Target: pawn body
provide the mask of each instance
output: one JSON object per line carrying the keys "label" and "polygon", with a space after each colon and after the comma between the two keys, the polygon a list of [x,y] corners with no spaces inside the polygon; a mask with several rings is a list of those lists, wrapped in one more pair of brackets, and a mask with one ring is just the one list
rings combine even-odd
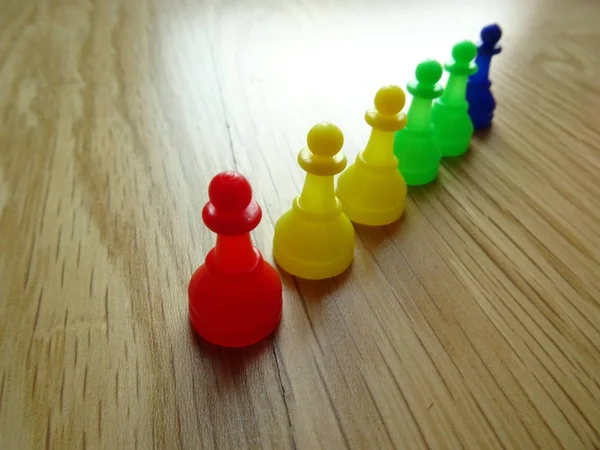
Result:
{"label": "pawn body", "polygon": [[394,143],[394,153],[399,162],[398,167],[407,185],[412,186],[418,186],[427,184],[435,180],[437,176],[441,159],[441,153],[434,132],[431,120],[432,101],[442,95],[443,90],[439,83],[442,73],[442,66],[436,60],[425,60],[416,67],[416,79],[408,84],[407,89],[414,97],[408,112],[408,121],[406,127],[396,133]]}
{"label": "pawn body", "polygon": [[443,157],[448,157],[459,156],[465,153],[470,144],[471,138],[474,131],[474,127],[468,114],[468,104],[458,105],[447,104],[443,99],[439,99],[433,104],[432,117],[432,121],[434,125],[434,132]]}
{"label": "pawn body", "polygon": [[379,226],[393,223],[401,217],[404,211],[407,188],[406,182],[398,170],[398,163],[394,162],[388,165],[373,166],[364,160],[363,156],[359,154],[355,162],[339,178],[337,191],[343,206],[343,210],[350,220],[355,223],[372,226]]}
{"label": "pawn body", "polygon": [[278,219],[275,227],[273,245],[273,255],[278,265],[287,272],[300,278],[317,280],[332,277],[342,273],[351,265],[354,254],[354,229],[350,221],[342,211],[342,206],[334,191],[334,175],[342,171],[347,163],[345,157],[339,153],[343,144],[343,136],[339,128],[332,124],[322,123],[312,128],[307,136],[308,147],[301,151],[298,157],[299,164],[307,173],[302,193],[292,201],[292,207]]}
{"label": "pawn body", "polygon": [[256,253],[256,264],[249,270],[242,273],[233,274],[220,270],[217,263],[214,249],[208,253],[204,264],[199,267],[192,277],[188,287],[190,320],[196,332],[206,340],[216,345],[227,347],[243,347],[260,341],[272,333],[281,320],[281,310],[282,286],[277,271],[263,259],[260,253]]}
{"label": "pawn body", "polygon": [[466,100],[466,88],[468,76],[476,72],[477,68],[473,61],[476,55],[477,48],[471,41],[462,41],[454,46],[452,52],[453,60],[445,65],[446,70],[450,73],[446,87],[442,96],[434,102],[432,113],[432,120],[435,135],[443,157],[459,156],[465,153],[468,149],[474,128],[468,113],[469,106]]}
{"label": "pawn body", "polygon": [[437,178],[441,157],[441,153],[434,132],[433,126],[429,125],[427,129],[416,129],[409,126],[396,135],[394,144],[395,148],[395,153],[399,161],[399,168],[408,186],[419,186],[431,183]]}
{"label": "pawn body", "polygon": [[300,278],[316,280],[334,277],[342,273],[351,265],[354,254],[354,229],[351,222],[342,212],[342,208],[339,202],[329,214],[316,214],[301,207],[297,197],[293,202],[290,210],[280,217],[276,224],[273,248],[274,257],[278,265],[287,272]]}
{"label": "pawn body", "polygon": [[491,82],[483,80],[469,80],[467,86],[467,98],[469,101],[469,106],[468,113],[471,119],[472,124],[475,130],[480,130],[489,128],[492,123],[496,106],[496,102],[491,90]]}
{"label": "pawn body", "polygon": [[500,28],[496,23],[483,28],[481,32],[481,42],[477,50],[477,56],[475,62],[478,68],[477,72],[469,77],[467,84],[467,88],[466,95],[469,106],[468,112],[474,127],[477,130],[489,128],[491,126],[496,106],[496,102],[491,90],[491,83],[489,76],[491,61],[492,57],[501,52],[501,47],[497,45],[501,37],[502,33]]}
{"label": "pawn body", "polygon": [[339,176],[336,193],[342,204],[344,212],[352,222],[365,225],[378,226],[393,223],[401,217],[404,210],[407,191],[406,183],[398,168],[398,160],[393,153],[394,133],[406,125],[406,115],[400,112],[405,102],[404,92],[398,86],[387,86],[379,90],[375,98],[375,109],[367,111],[365,118],[367,122],[373,129],[367,146],[357,157],[354,163]]}
{"label": "pawn body", "polygon": [[259,251],[253,247],[249,232],[257,226],[262,216],[260,208],[252,199],[250,185],[243,176],[234,172],[224,172],[213,178],[209,187],[210,202],[203,209],[203,218],[208,228],[217,233],[217,244],[208,254],[204,262],[192,276],[188,288],[190,322],[197,333],[206,340],[214,344],[227,347],[242,347],[256,343],[272,333],[280,322],[282,307],[282,284],[276,270],[265,261]]}

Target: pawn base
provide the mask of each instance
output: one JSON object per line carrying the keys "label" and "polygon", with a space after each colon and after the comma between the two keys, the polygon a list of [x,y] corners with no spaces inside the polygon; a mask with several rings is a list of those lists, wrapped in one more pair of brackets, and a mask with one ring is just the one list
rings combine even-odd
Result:
{"label": "pawn base", "polygon": [[432,113],[432,123],[434,127],[434,133],[440,149],[442,157],[450,157],[459,156],[465,153],[468,149],[474,129],[472,122],[468,114],[468,104],[466,103],[462,106],[455,106],[446,104],[439,99],[434,102]]}
{"label": "pawn base", "polygon": [[375,210],[356,207],[350,204],[342,202],[344,211],[347,216],[353,223],[369,226],[382,226],[391,224],[397,221],[402,217],[404,210],[404,203],[398,207],[384,211],[380,210]]}
{"label": "pawn base", "polygon": [[470,146],[465,147],[463,142],[458,141],[456,142],[448,142],[441,148],[443,157],[456,157],[464,155],[468,150]]}
{"label": "pawn base", "polygon": [[413,171],[413,172],[405,170],[403,172],[406,182],[408,186],[420,186],[428,184],[432,182],[437,178],[438,172],[438,167],[437,167],[428,171]]}
{"label": "pawn base", "polygon": [[490,90],[491,82],[487,80],[468,80],[466,95],[469,106],[468,112],[475,130],[479,130],[486,129],[490,127],[492,123],[496,102],[493,95]]}
{"label": "pawn base", "polygon": [[418,130],[410,129],[410,122],[407,127],[396,134],[394,144],[394,153],[399,162],[398,168],[408,186],[418,186],[427,184],[433,182],[437,176],[441,159],[441,153],[433,132],[433,127],[423,130]]}
{"label": "pawn base", "polygon": [[190,322],[197,333],[208,342],[225,347],[244,347],[260,341],[272,333],[280,322],[282,309],[282,286],[278,273],[258,254],[257,262],[253,269],[247,273],[237,274],[224,273],[214,265],[214,248],[207,256],[205,263],[192,276],[188,289]]}
{"label": "pawn base", "polygon": [[473,121],[474,129],[477,130],[484,130],[489,129],[492,125],[492,118],[489,119],[489,120],[478,122]]}
{"label": "pawn base", "polygon": [[381,226],[390,224],[400,219],[404,210],[407,191],[406,183],[397,167],[397,162],[396,158],[390,166],[377,166],[369,165],[359,154],[354,164],[349,167],[339,176],[336,194],[342,204],[342,208],[347,217],[354,223],[371,226]]}
{"label": "pawn base", "polygon": [[469,113],[473,126],[475,130],[480,130],[487,129],[491,127],[494,115],[493,110],[483,109],[470,108]]}
{"label": "pawn base", "polygon": [[349,219],[341,212],[341,204],[337,212],[327,215],[314,215],[303,210],[298,204],[298,199],[294,199],[292,208],[282,216],[276,223],[273,243],[273,251],[274,259],[281,268],[290,274],[303,279],[317,280],[334,277],[342,273],[351,265],[354,255],[354,229]]}
{"label": "pawn base", "polygon": [[326,261],[316,262],[306,259],[301,259],[295,255],[286,253],[280,249],[274,249],[273,255],[279,267],[288,273],[299,278],[310,280],[318,280],[332,278],[343,273],[352,264],[353,258],[345,255],[339,257],[335,259],[330,259]]}

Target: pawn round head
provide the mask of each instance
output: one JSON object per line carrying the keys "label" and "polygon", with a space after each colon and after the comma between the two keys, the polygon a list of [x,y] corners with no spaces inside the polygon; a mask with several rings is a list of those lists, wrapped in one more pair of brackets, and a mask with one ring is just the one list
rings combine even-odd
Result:
{"label": "pawn round head", "polygon": [[419,84],[425,86],[434,86],[441,79],[443,71],[442,65],[437,61],[429,59],[420,63],[417,67],[415,72],[416,78]]}
{"label": "pawn round head", "polygon": [[242,211],[252,202],[252,190],[249,182],[242,174],[231,171],[218,173],[211,181],[209,185],[208,192],[210,201],[216,210],[229,211]]}
{"label": "pawn round head", "polygon": [[393,116],[399,113],[405,105],[405,92],[398,86],[390,85],[380,88],[376,93],[374,101],[375,107],[378,112],[385,116]]}
{"label": "pawn round head", "polygon": [[467,66],[476,56],[477,52],[477,48],[475,44],[471,41],[466,40],[458,43],[453,47],[452,52],[452,56],[457,64]]}
{"label": "pawn round head", "polygon": [[484,27],[481,31],[481,39],[484,45],[489,46],[495,46],[500,39],[502,35],[502,31],[498,24],[492,24]]}
{"label": "pawn round head", "polygon": [[335,125],[329,122],[323,122],[312,127],[308,133],[307,138],[307,144],[310,152],[317,156],[326,157],[331,157],[337,154],[343,148],[344,138],[342,131]]}

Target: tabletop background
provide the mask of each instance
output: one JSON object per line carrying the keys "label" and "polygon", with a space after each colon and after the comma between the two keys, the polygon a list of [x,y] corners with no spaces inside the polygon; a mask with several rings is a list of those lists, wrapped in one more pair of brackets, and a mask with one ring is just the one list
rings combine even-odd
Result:
{"label": "tabletop background", "polygon": [[[598,0],[463,1],[345,0],[0,0],[0,447],[4,449],[213,449],[544,448],[584,449],[600,447],[600,118]],[[363,117],[380,85],[407,85],[421,59],[448,60],[453,43],[463,39],[478,40],[479,28],[494,21],[503,26],[503,51],[491,64],[497,108],[493,130],[476,136],[466,157],[444,162],[437,183],[410,191],[404,218],[396,225],[371,229],[358,226],[354,265],[336,279],[309,283],[283,274],[284,310],[281,326],[273,337],[244,350],[223,350],[197,340],[188,323],[186,283],[216,240],[200,221],[210,179],[221,170],[237,170],[248,176],[265,216],[252,238],[271,263],[273,224],[300,191],[304,174],[295,161],[312,124],[333,120],[345,133],[344,151],[351,162],[366,143],[370,130]]]}

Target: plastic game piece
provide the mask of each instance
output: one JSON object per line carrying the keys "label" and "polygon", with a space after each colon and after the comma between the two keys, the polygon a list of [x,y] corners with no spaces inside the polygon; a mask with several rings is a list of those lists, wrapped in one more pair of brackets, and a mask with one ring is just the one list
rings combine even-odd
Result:
{"label": "plastic game piece", "polygon": [[432,112],[432,122],[434,126],[434,131],[443,157],[452,156],[458,156],[464,154],[468,149],[474,128],[468,113],[468,104],[466,100],[466,90],[467,78],[478,70],[474,62],[477,51],[475,44],[470,41],[463,41],[456,44],[452,50],[453,60],[445,64],[445,69],[450,73],[444,92],[442,96],[434,102]]}
{"label": "plastic game piece", "polygon": [[336,193],[342,204],[343,211],[352,222],[367,225],[385,225],[394,222],[400,218],[404,210],[407,188],[405,181],[398,169],[398,161],[393,152],[394,134],[406,125],[406,115],[401,111],[405,103],[405,93],[399,86],[385,86],[378,90],[374,100],[375,108],[368,110],[365,115],[366,122],[373,128],[365,149],[359,153],[354,163],[339,176]]}
{"label": "plastic game piece", "polygon": [[329,278],[342,273],[351,265],[354,254],[354,229],[352,224],[343,212],[341,204],[334,191],[334,175],[343,171],[347,163],[346,158],[340,151],[343,145],[344,138],[340,129],[332,123],[321,123],[314,126],[307,135],[307,146],[298,154],[298,163],[307,173],[301,194],[292,201],[292,208],[279,218],[275,226],[273,245],[274,259],[283,270],[297,277],[307,279],[320,279]]}
{"label": "plastic game piece", "polygon": [[441,159],[441,153],[435,137],[431,120],[432,100],[442,95],[443,89],[439,83],[443,70],[439,62],[430,59],[422,62],[418,65],[415,72],[416,78],[407,85],[407,90],[414,96],[407,115],[408,119],[406,127],[396,133],[394,141],[394,153],[399,162],[398,167],[408,186],[415,186],[427,184],[435,180],[437,176]]}
{"label": "plastic game piece", "polygon": [[242,347],[258,342],[273,332],[280,322],[282,309],[282,283],[276,270],[264,260],[261,254],[252,244],[250,233],[259,223],[262,217],[261,207],[252,199],[252,190],[247,178],[236,172],[223,172],[213,178],[208,189],[210,201],[206,204],[202,212],[203,221],[209,229],[217,234],[216,246],[209,252],[204,262],[193,275],[188,287],[190,320],[196,332],[206,340],[214,344],[227,347]]}
{"label": "plastic game piece", "polygon": [[469,104],[469,108],[468,112],[474,127],[476,130],[489,128],[492,123],[496,102],[490,88],[492,84],[489,79],[489,75],[491,60],[493,56],[501,52],[502,48],[497,44],[502,35],[501,28],[496,24],[485,26],[481,31],[481,42],[477,50],[477,55],[475,62],[478,67],[477,72],[469,77],[467,84],[466,97]]}

